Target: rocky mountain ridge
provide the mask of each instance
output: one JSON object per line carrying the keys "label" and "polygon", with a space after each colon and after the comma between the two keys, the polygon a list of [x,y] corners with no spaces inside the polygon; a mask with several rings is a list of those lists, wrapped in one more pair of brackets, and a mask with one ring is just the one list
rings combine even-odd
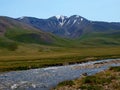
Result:
{"label": "rocky mountain ridge", "polygon": [[91,21],[85,18],[78,15],[74,15],[69,17],[60,15],[56,15],[58,16],[54,16],[47,19],[40,19],[32,17],[25,17],[19,18],[17,19],[21,22],[25,22],[23,23],[29,24],[29,25],[41,30],[46,31],[44,32],[49,32],[58,36],[65,38],[78,38],[83,34],[87,32],[94,32],[96,31],[101,32],[105,31],[104,32],[111,30],[120,30],[120,23],[101,22]]}

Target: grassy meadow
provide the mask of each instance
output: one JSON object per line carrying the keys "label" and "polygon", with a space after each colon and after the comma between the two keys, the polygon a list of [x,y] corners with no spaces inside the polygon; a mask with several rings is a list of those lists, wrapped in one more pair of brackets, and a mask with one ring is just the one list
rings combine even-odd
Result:
{"label": "grassy meadow", "polygon": [[0,72],[8,71],[19,70],[23,70],[35,68],[38,68],[51,66],[62,65],[66,65],[71,64],[84,62],[92,60],[96,60],[108,58],[120,58],[120,48],[119,46],[113,47],[75,47],[67,47],[69,48],[63,47],[47,46],[43,45],[31,44],[22,44],[18,46],[16,50],[10,50],[5,48],[1,48],[0,51]]}

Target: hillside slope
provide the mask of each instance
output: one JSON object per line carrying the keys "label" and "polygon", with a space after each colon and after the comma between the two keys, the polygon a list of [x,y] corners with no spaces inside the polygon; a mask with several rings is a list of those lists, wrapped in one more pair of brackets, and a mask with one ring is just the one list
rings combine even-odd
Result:
{"label": "hillside slope", "polygon": [[50,45],[55,46],[74,47],[90,47],[112,46],[119,46],[120,44],[120,23],[114,23],[102,22],[98,22],[90,21],[80,16],[75,15],[70,17],[69,18],[65,16],[55,17],[55,16],[48,19],[40,19],[28,17],[25,17],[17,19],[12,18],[8,17],[1,16],[0,19],[0,47],[8,47],[10,48],[17,45],[22,43],[25,44],[47,45],[50,46]]}
{"label": "hillside slope", "polygon": [[20,22],[15,19],[9,17],[5,17],[1,16],[0,19],[0,47],[5,47],[5,48],[13,46],[17,44],[23,43],[26,44],[37,44],[50,45],[61,44],[57,42],[61,41],[64,41],[64,39],[60,39],[60,38],[53,35],[49,33],[45,32],[44,32],[33,27],[24,23]]}
{"label": "hillside slope", "polygon": [[104,46],[113,46],[120,45],[120,23],[112,22],[105,22],[91,21],[83,17],[76,15],[74,15],[69,17],[65,16],[54,16],[47,19],[40,19],[32,17],[26,17],[18,18],[17,20],[26,24],[33,26],[33,27],[38,29],[42,29],[42,31],[49,32],[57,36],[68,39],[71,41],[66,45],[68,46],[72,45],[73,46]]}

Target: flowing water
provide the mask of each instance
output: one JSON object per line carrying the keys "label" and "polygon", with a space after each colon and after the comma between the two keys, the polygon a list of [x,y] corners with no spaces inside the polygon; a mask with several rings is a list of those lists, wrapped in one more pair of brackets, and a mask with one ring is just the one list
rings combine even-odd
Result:
{"label": "flowing water", "polygon": [[35,69],[20,71],[13,71],[5,73],[1,73],[0,76],[0,90],[48,90],[53,87],[57,85],[58,83],[67,80],[71,80],[80,77],[82,74],[87,73],[87,75],[92,75],[96,73],[107,69],[111,66],[120,66],[120,59],[107,59],[105,60],[93,61],[80,64],[69,65],[65,66],[61,66],[51,67],[45,68]]}

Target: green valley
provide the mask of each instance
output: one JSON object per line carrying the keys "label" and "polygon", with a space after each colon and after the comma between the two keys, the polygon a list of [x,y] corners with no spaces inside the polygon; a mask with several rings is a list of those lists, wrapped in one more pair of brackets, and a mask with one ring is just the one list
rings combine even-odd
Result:
{"label": "green valley", "polygon": [[91,29],[87,31],[85,30],[82,35],[77,38],[70,38],[60,37],[49,32],[45,32],[41,30],[24,23],[12,18],[6,17],[0,17],[0,31],[1,29],[0,36],[0,71],[1,71],[22,70],[27,69],[44,67],[51,66],[60,65],[64,65],[78,63],[84,62],[92,60],[96,60],[108,58],[119,58],[120,56],[120,39],[119,34],[120,36],[120,30],[109,30],[102,32],[104,31],[95,31]]}

